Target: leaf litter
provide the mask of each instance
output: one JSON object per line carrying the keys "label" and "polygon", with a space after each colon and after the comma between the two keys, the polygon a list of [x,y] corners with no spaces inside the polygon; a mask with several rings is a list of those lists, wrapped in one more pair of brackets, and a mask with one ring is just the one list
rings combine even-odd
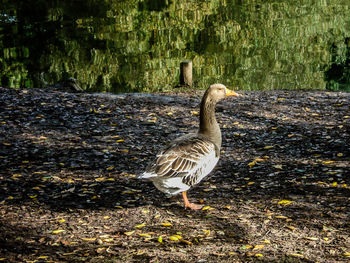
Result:
{"label": "leaf litter", "polygon": [[157,151],[178,136],[196,128],[198,121],[198,108],[202,92],[144,95],[76,94],[47,90],[16,90],[0,87],[0,260],[7,262],[51,261],[56,262],[99,262],[103,261],[126,262],[254,262],[258,260],[269,262],[340,262],[348,260],[350,243],[349,199],[350,195],[349,160],[350,95],[346,93],[281,91],[247,92],[238,99],[221,101],[217,107],[217,117],[222,128],[223,144],[220,163],[213,173],[200,184],[190,191],[190,198],[203,204],[203,210],[192,211],[184,210],[180,197],[169,199],[155,189],[151,183],[138,181],[136,176],[141,173]]}

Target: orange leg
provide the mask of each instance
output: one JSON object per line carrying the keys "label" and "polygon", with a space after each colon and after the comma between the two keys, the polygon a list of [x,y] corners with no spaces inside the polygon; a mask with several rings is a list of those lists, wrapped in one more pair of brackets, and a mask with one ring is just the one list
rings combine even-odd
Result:
{"label": "orange leg", "polygon": [[201,205],[190,203],[187,197],[187,192],[185,191],[183,192],[182,193],[182,194],[184,202],[185,208],[189,208],[193,210],[198,210],[202,208],[202,205]]}

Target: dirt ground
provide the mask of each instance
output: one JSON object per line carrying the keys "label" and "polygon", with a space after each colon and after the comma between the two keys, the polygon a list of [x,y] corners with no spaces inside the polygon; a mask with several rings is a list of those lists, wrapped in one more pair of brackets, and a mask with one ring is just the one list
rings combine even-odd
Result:
{"label": "dirt ground", "polygon": [[203,210],[195,211],[184,210],[180,195],[169,199],[149,182],[136,179],[158,150],[179,135],[196,130],[198,123],[198,108],[202,92],[191,93],[142,95],[78,94],[38,90],[17,90],[0,88],[0,261],[7,262],[350,262],[350,93],[289,91],[243,92],[240,98],[228,98],[217,105],[217,118],[222,128],[223,138],[222,156],[217,168],[188,194],[190,201],[203,203]]}

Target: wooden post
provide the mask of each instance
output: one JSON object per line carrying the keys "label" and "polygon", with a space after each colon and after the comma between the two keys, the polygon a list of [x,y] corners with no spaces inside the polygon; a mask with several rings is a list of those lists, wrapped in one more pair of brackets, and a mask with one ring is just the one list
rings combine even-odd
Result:
{"label": "wooden post", "polygon": [[192,86],[192,61],[187,60],[180,63],[180,85]]}

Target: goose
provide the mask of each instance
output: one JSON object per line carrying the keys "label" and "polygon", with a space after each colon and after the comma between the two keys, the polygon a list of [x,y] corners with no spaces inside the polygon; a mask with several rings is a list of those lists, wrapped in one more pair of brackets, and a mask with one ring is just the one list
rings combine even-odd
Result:
{"label": "goose", "polygon": [[141,179],[147,179],[151,180],[156,188],[168,195],[174,195],[182,193],[185,208],[196,210],[203,208],[198,204],[190,203],[187,197],[187,191],[192,187],[197,184],[213,170],[219,160],[222,138],[220,128],[215,117],[215,107],[218,101],[228,96],[239,96],[239,94],[227,88],[222,84],[212,84],[205,92],[201,101],[200,108],[199,128],[197,133],[184,135],[175,140],[169,145],[158,153],[154,161],[150,163],[145,172],[138,177]]}

